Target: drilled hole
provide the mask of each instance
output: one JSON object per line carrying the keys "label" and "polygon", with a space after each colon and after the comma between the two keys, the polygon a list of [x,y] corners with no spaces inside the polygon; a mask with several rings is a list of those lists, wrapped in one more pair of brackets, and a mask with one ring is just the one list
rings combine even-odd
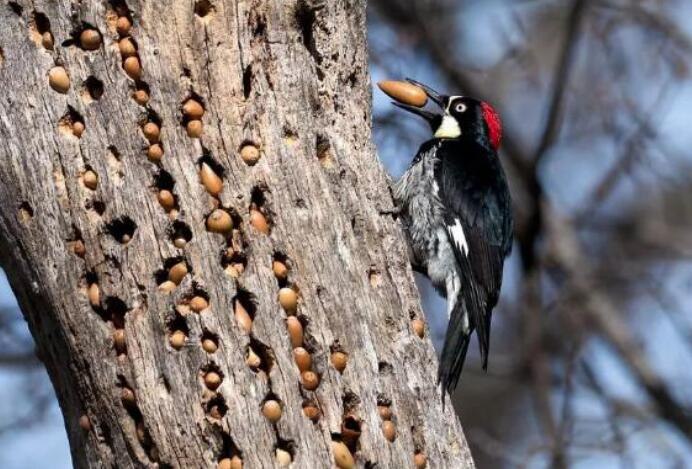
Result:
{"label": "drilled hole", "polygon": [[89,76],[85,81],[82,91],[82,97],[85,102],[90,102],[99,100],[103,96],[104,90],[104,85],[102,81],[97,78],[93,76]]}
{"label": "drilled hole", "polygon": [[218,420],[223,418],[226,414],[228,410],[224,397],[220,394],[216,394],[213,398],[206,403],[204,407],[205,409],[205,413],[210,417]]}
{"label": "drilled hole", "polygon": [[8,4],[9,7],[14,14],[18,16],[21,16],[23,12],[23,8],[19,3],[12,1],[11,0]]}
{"label": "drilled hole", "polygon": [[116,329],[120,329],[124,328],[125,322],[125,317],[130,308],[126,304],[124,301],[116,297],[107,297],[104,302],[104,314],[106,319],[111,322]]}
{"label": "drilled hole", "polygon": [[204,18],[211,15],[215,12],[215,8],[213,4],[208,0],[199,0],[195,2],[194,11],[195,15],[201,18]]}
{"label": "drilled hole", "polygon": [[263,371],[268,376],[275,362],[275,358],[271,348],[261,342],[255,338],[251,336],[249,348],[259,359],[258,365],[247,363],[255,372]]}
{"label": "drilled hole", "polygon": [[135,222],[130,217],[125,216],[117,219],[113,220],[106,225],[106,228],[108,232],[114,239],[123,244],[126,244],[130,242],[134,236],[137,226]]}
{"label": "drilled hole", "polygon": [[180,350],[186,345],[189,334],[189,328],[186,319],[176,311],[167,321],[166,325],[168,332],[168,342],[171,347],[176,350]]}
{"label": "drilled hole", "polygon": [[191,241],[193,236],[191,230],[187,224],[181,221],[175,221],[172,225],[170,232],[170,238],[172,242],[177,248],[182,249]]}
{"label": "drilled hole", "polygon": [[23,223],[27,223],[33,218],[34,214],[33,209],[29,203],[25,201],[21,203],[18,209],[18,216],[19,220]]}

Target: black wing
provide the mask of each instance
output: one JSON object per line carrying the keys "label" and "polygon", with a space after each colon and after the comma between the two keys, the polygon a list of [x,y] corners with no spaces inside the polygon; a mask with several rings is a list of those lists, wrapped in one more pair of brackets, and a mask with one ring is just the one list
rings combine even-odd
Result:
{"label": "black wing", "polygon": [[[487,369],[491,314],[500,294],[504,259],[511,251],[512,229],[511,202],[505,176],[496,154],[484,148],[465,145],[446,145],[445,151],[440,152],[436,175],[439,187],[439,195],[446,208],[445,217],[446,228],[462,274],[461,287],[464,306],[469,316],[471,329],[476,329],[478,337],[483,366]],[[460,342],[459,332],[463,321],[463,308],[455,308],[450,321],[442,362],[459,363],[459,353],[468,345]],[[451,376],[454,386],[458,376]]]}

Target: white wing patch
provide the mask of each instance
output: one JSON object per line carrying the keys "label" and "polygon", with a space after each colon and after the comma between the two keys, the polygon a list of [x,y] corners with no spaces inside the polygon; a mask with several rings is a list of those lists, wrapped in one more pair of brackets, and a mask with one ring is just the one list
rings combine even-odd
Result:
{"label": "white wing patch", "polygon": [[454,224],[447,227],[449,233],[451,237],[453,242],[462,254],[463,253],[467,257],[469,253],[469,249],[468,245],[461,222],[458,218],[454,219]]}

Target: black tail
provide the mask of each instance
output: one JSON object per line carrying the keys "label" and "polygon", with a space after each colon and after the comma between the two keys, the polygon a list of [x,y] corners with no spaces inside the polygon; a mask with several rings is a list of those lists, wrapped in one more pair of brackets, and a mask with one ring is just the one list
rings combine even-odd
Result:
{"label": "black tail", "polygon": [[451,313],[439,366],[438,375],[438,381],[443,385],[442,394],[444,405],[444,391],[447,390],[451,393],[457,386],[464,364],[470,340],[471,330],[464,330],[464,326],[466,313],[465,308],[465,302],[459,297]]}

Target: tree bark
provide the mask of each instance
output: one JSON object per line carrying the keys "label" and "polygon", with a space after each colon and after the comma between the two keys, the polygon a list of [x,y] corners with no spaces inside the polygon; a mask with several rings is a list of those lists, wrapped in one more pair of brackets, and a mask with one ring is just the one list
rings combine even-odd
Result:
{"label": "tree bark", "polygon": [[[226,458],[242,459],[245,468],[276,467],[278,459],[290,457],[294,467],[328,467],[334,464],[333,440],[345,442],[358,467],[414,467],[414,453],[426,454],[429,467],[467,468],[473,465],[462,430],[449,402],[443,411],[436,379],[437,362],[430,340],[413,334],[412,320],[423,318],[400,231],[392,215],[388,183],[371,141],[371,98],[367,63],[364,1],[322,2],[283,0],[116,1],[25,0],[0,4],[0,133],[0,222],[2,261],[58,395],[76,467],[213,467]],[[220,234],[209,230],[208,216],[218,208],[231,217],[234,229]],[[319,377],[319,387],[310,392],[312,375],[300,372],[291,350],[300,344],[310,354],[299,363]],[[201,138],[189,137],[199,130],[195,112],[184,114],[182,105],[190,97],[203,106]],[[298,292],[297,310],[278,301],[280,287]],[[281,417],[274,425],[263,413],[266,400],[278,401]],[[298,318],[305,336],[289,338],[287,319]],[[347,367],[340,373],[329,358],[337,350],[347,355]],[[381,410],[397,428],[392,442],[386,440]],[[70,83],[66,93],[60,76],[48,77],[54,66],[64,67]],[[278,278],[272,270],[275,259],[289,267],[287,279]],[[259,148],[259,161],[248,165],[240,154]],[[156,144],[162,145],[163,157],[156,162]],[[318,408],[319,416],[311,420],[304,414]],[[199,174],[203,164],[207,175],[203,186]]]}

